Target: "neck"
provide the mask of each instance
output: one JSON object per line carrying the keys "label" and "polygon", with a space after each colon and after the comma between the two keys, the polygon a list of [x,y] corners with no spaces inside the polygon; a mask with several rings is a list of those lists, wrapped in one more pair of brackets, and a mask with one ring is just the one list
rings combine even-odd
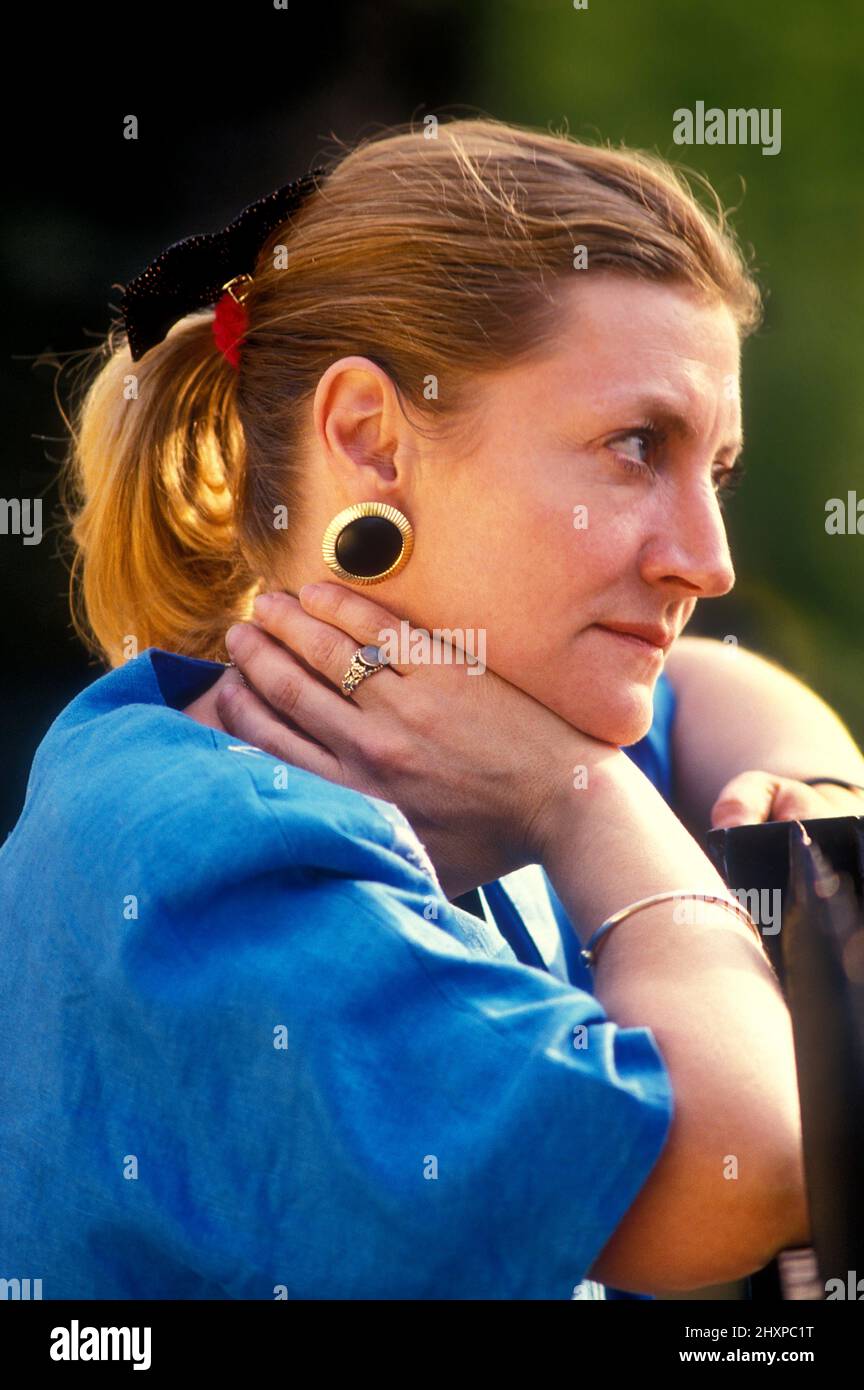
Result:
{"label": "neck", "polygon": [[182,712],[202,724],[226,733],[230,732],[222,723],[219,718],[216,707],[217,693],[228,672],[219,676],[212,686],[190,704],[184,708]]}

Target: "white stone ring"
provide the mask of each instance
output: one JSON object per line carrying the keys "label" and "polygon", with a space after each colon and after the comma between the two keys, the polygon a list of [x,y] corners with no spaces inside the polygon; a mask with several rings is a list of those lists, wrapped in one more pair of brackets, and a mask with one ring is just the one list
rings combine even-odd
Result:
{"label": "white stone ring", "polygon": [[353,655],[348,668],[341,679],[341,689],[346,698],[350,698],[357,687],[372,674],[388,665],[389,661],[381,656],[380,648],[373,645],[367,645],[357,649]]}

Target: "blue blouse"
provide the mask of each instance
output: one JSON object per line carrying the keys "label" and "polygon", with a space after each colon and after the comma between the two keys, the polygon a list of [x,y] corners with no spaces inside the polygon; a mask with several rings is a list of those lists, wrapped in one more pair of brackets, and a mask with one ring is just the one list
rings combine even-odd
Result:
{"label": "blue blouse", "polygon": [[[181,713],[224,668],[154,648],[90,684],[56,719],[35,753],[21,818],[0,850],[0,1114],[0,1278],[42,1280],[42,1298],[271,1299],[277,1298],[556,1299],[620,1297],[586,1275],[652,1172],[670,1129],[674,1102],[668,1072],[650,1029],[613,1024],[595,997],[564,911],[541,867],[532,865],[481,890],[485,920],[447,902],[423,847],[397,807],[289,765]],[[654,727],[629,754],[668,797],[674,693],[663,676],[656,687]]]}

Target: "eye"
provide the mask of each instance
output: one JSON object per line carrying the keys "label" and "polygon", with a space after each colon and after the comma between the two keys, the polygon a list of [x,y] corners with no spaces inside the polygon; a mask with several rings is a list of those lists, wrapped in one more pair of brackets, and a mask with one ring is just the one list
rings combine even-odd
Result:
{"label": "eye", "polygon": [[628,471],[638,474],[653,473],[653,463],[662,442],[662,436],[655,427],[646,427],[636,430],[631,430],[610,440],[608,445]]}
{"label": "eye", "polygon": [[[666,438],[664,431],[656,426],[644,426],[613,437],[607,444],[620,464],[630,473],[643,477],[654,477],[656,473],[656,464]],[[714,490],[721,507],[734,495],[745,474],[745,462],[740,455],[731,466],[717,465],[713,475]]]}
{"label": "eye", "polygon": [[731,466],[720,469],[715,476],[715,491],[722,506],[733,496],[744,477],[746,469],[745,461],[739,456]]}

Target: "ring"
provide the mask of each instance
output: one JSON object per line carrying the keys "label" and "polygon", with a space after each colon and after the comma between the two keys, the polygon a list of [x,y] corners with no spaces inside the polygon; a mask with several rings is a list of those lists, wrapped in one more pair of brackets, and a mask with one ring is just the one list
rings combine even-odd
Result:
{"label": "ring", "polygon": [[346,698],[350,698],[354,690],[366,679],[372,674],[388,665],[390,661],[381,658],[380,648],[373,645],[367,645],[356,650],[346,671],[341,680],[341,689]]}

